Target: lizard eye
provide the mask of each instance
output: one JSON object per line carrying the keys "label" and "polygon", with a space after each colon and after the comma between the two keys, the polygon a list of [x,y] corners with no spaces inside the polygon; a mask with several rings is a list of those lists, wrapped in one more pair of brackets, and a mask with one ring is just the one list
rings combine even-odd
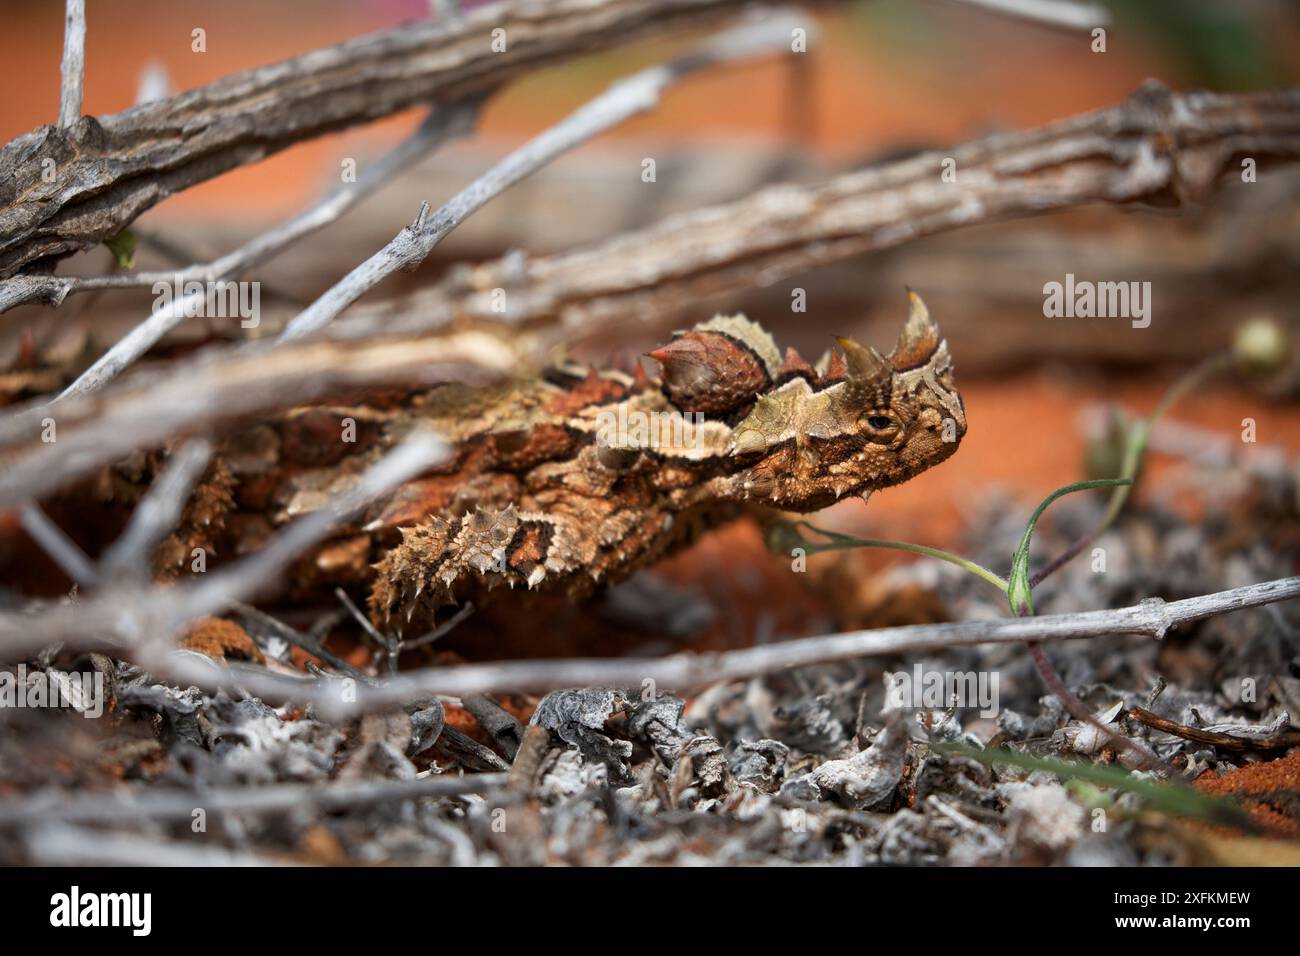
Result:
{"label": "lizard eye", "polygon": [[887,416],[877,415],[871,415],[866,420],[868,426],[877,431],[886,431],[895,428],[897,424],[893,419]]}

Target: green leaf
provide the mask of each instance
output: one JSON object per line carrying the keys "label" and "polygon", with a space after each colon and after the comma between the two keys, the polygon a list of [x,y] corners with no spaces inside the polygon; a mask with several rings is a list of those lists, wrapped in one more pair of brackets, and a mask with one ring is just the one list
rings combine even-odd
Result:
{"label": "green leaf", "polygon": [[1033,616],[1034,612],[1032,597],[1032,588],[1029,580],[1027,543],[1022,539],[1022,547],[1013,555],[1011,569],[1008,578],[1007,596],[1009,605],[1013,614],[1018,617]]}
{"label": "green leaf", "polygon": [[128,229],[104,241],[104,245],[113,253],[118,267],[124,270],[135,269],[135,256],[137,241],[135,235]]}

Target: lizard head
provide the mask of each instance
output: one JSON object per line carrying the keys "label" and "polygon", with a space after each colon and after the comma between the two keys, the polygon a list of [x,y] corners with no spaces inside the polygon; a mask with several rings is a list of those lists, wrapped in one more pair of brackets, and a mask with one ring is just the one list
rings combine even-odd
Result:
{"label": "lizard head", "polygon": [[887,356],[845,337],[838,340],[841,351],[829,353],[813,368],[790,349],[782,359],[770,335],[741,316],[710,320],[651,355],[664,364],[663,392],[680,410],[724,417],[731,425],[726,454],[735,467],[718,480],[719,492],[729,498],[766,503],[785,510],[810,511],[825,507],[844,495],[861,495],[905,481],[954,454],[967,428],[965,409],[954,384],[949,348],[919,295],[909,290],[910,311],[894,350]]}

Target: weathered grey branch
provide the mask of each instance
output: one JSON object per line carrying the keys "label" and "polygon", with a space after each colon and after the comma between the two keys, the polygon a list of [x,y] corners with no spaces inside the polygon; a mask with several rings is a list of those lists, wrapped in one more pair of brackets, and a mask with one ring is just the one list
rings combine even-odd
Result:
{"label": "weathered grey branch", "polygon": [[738,680],[820,663],[979,644],[1092,638],[1116,633],[1162,638],[1171,628],[1211,616],[1300,596],[1300,577],[1291,577],[1174,602],[1152,599],[1126,608],[1028,618],[897,627],[781,642],[712,655],[679,654],[653,659],[607,659],[529,660],[412,671],[371,686],[357,686],[355,701],[343,700],[338,689],[315,681],[301,682],[261,669],[239,666],[224,674],[193,660],[176,657],[141,663],[157,676],[210,689],[236,685],[260,697],[311,702],[329,714],[388,709],[437,693],[463,697],[475,694],[593,686],[636,687],[649,679],[661,688],[684,692],[720,682]]}
{"label": "weathered grey branch", "polygon": [[61,88],[59,126],[65,128],[71,126],[80,118],[82,108],[86,25],[85,14],[85,0],[66,0],[64,48],[61,65]]}
{"label": "weathered grey branch", "polygon": [[[501,322],[491,290],[507,290],[505,320],[513,325],[558,320],[571,336],[634,319],[651,320],[680,312],[686,304],[696,313],[712,298],[785,279],[823,265],[949,230],[1093,203],[1192,203],[1204,199],[1242,156],[1255,158],[1263,176],[1269,159],[1300,159],[1300,89],[1251,94],[1175,93],[1150,83],[1121,104],[1028,131],[994,135],[964,145],[842,175],[820,185],[775,184],[738,201],[678,214],[650,227],[581,250],[530,260],[515,256],[456,271],[438,285],[401,298],[358,308],[328,334],[344,336],[438,328],[456,319]],[[941,180],[945,160],[952,160],[956,182]]]}
{"label": "weathered grey branch", "polygon": [[707,41],[670,64],[654,66],[617,82],[606,92],[517,149],[451,199],[431,217],[423,207],[415,223],[399,232],[386,246],[357,267],[290,322],[282,334],[281,341],[309,335],[330,323],[340,312],[394,271],[418,265],[453,229],[502,191],[563,154],[610,128],[657,106],[667,86],[700,69],[745,57],[782,51],[789,52],[792,29],[807,21],[788,13],[736,28]]}
{"label": "weathered grey branch", "polygon": [[[70,294],[94,291],[153,287],[157,283],[207,282],[234,278],[269,260],[299,240],[333,222],[397,174],[452,139],[469,132],[481,104],[476,100],[433,111],[414,133],[387,154],[364,165],[355,182],[339,189],[298,215],[215,260],[168,271],[131,272],[89,277],[65,276],[18,276],[0,281],[0,313],[27,302],[45,302],[57,306]],[[174,309],[173,325],[185,314]]]}
{"label": "weathered grey branch", "polygon": [[206,868],[211,867],[254,867],[296,865],[267,855],[210,844],[162,839],[155,836],[146,840],[138,835],[63,824],[44,824],[37,822],[23,834],[29,859],[45,866],[106,866]]}
{"label": "weathered grey branch", "polygon": [[[409,23],[268,66],[231,75],[206,86],[98,119],[83,118],[66,129],[44,127],[16,139],[0,150],[0,279],[25,271],[42,273],[57,259],[115,236],[141,213],[172,194],[299,142],[422,104],[445,105],[490,92],[527,70],[675,27],[699,25],[744,7],[746,0],[531,0],[480,7],[455,18]],[[55,160],[53,182],[42,179],[44,159]]]}
{"label": "weathered grey branch", "polygon": [[330,650],[318,638],[299,632],[273,616],[264,612],[257,608],[239,601],[231,601],[230,606],[231,611],[248,622],[245,628],[252,632],[254,624],[259,625],[292,645],[305,650],[345,676],[367,680],[371,679],[367,675]]}

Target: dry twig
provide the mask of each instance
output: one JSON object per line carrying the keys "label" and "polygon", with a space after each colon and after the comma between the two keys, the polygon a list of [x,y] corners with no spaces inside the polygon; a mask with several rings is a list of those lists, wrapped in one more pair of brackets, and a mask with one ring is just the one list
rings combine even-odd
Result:
{"label": "dry twig", "polygon": [[205,441],[197,440],[188,443],[176,451],[149,490],[136,507],[126,529],[106,552],[101,562],[101,569],[105,577],[131,576],[146,581],[152,570],[152,550],[176,525],[192,488],[206,468],[211,455],[211,446]]}
{"label": "dry twig", "polygon": [[305,805],[316,805],[327,811],[406,799],[479,793],[505,786],[506,774],[481,774],[470,776],[429,776],[408,780],[361,780],[333,783],[324,786],[288,785],[211,789],[199,792],[177,791],[158,788],[74,795],[44,793],[0,804],[0,826],[39,822],[109,822],[129,820],[189,820],[197,806],[212,814],[235,812],[263,813],[279,811]]}
{"label": "dry twig", "polygon": [[85,0],[66,0],[64,48],[61,65],[61,91],[59,120],[58,125],[65,128],[74,124],[81,116],[82,109],[86,25],[85,14]]}
{"label": "dry twig", "polygon": [[1157,715],[1143,708],[1134,707],[1129,710],[1130,715],[1140,723],[1162,732],[1196,742],[1236,752],[1281,750],[1300,745],[1300,731],[1283,731],[1267,737],[1245,737],[1191,727]]}
{"label": "dry twig", "polygon": [[1087,30],[1098,27],[1108,26],[1111,20],[1109,11],[1099,4],[1080,2],[1076,0],[962,0],[968,4],[1011,16],[1052,26],[1075,30]]}
{"label": "dry twig", "polygon": [[147,840],[131,833],[107,832],[87,827],[37,823],[24,835],[29,858],[47,866],[73,865],[84,866],[227,867],[251,867],[291,865],[291,861],[273,858],[259,853],[229,849],[225,847],[152,838]]}
{"label": "dry twig", "polygon": [[90,586],[98,583],[99,575],[93,563],[79,546],[34,503],[26,502],[20,508],[20,521],[24,530],[55,562],[73,582],[83,586]]}

